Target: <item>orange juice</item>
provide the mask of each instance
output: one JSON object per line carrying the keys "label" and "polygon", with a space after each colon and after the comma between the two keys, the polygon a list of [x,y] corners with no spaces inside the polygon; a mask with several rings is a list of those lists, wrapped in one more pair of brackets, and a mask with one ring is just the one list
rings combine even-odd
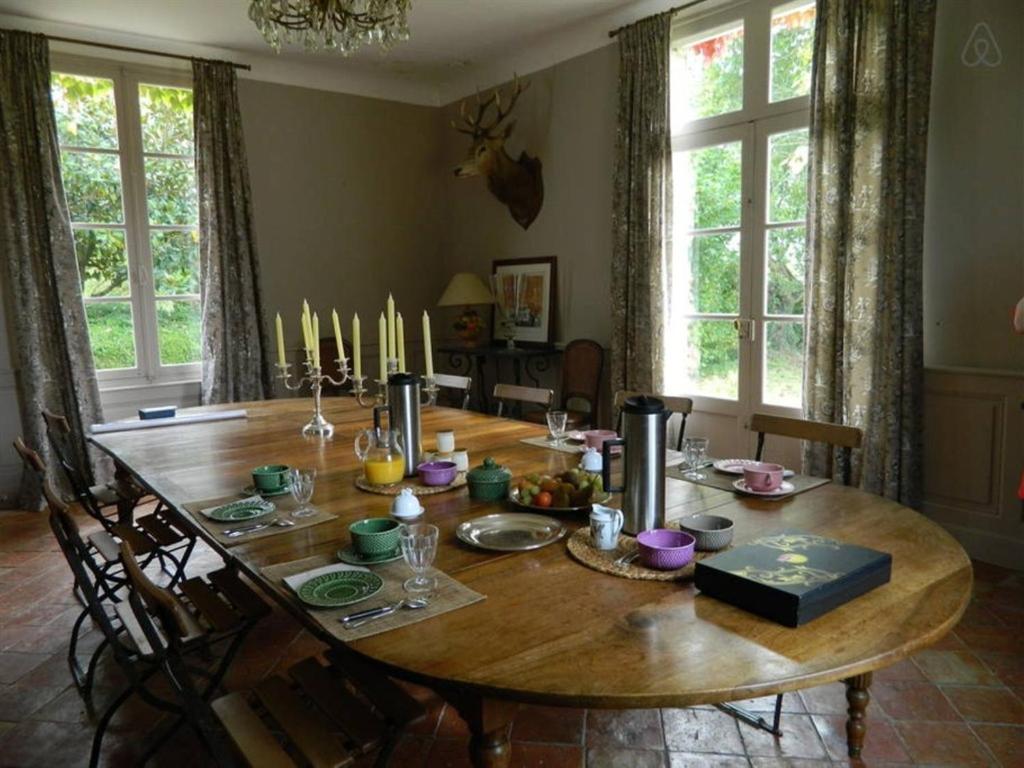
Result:
{"label": "orange juice", "polygon": [[405,467],[404,459],[400,457],[368,460],[363,463],[364,472],[368,482],[375,485],[385,485],[397,483],[403,479]]}

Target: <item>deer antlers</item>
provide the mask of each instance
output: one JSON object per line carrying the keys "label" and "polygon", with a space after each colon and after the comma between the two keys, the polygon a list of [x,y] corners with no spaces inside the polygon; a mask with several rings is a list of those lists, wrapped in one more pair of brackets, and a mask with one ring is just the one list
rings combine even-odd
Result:
{"label": "deer antlers", "polygon": [[[487,100],[482,99],[478,91],[476,97],[476,115],[471,117],[468,113],[465,99],[460,105],[460,115],[465,127],[461,127],[453,120],[450,125],[457,131],[470,135],[475,139],[490,136],[512,111],[521,93],[529,87],[529,82],[523,84],[518,80],[518,75],[514,74],[511,94],[506,108],[503,109],[500,89],[495,89]],[[486,124],[482,121],[492,104],[496,105],[496,113],[493,120]]]}

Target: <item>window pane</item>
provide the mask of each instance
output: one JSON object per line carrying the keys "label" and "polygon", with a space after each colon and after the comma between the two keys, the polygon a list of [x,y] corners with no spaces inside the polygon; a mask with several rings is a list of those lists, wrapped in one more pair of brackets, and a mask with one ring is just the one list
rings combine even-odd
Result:
{"label": "window pane", "polygon": [[51,75],[51,92],[60,145],[113,149],[117,148],[116,107],[112,80],[55,73]]}
{"label": "window pane", "polygon": [[86,152],[64,151],[62,155],[62,174],[66,198],[72,222],[81,223],[118,224],[123,223],[122,197],[119,158],[115,155]]}
{"label": "window pane", "polygon": [[770,222],[804,221],[806,216],[808,153],[808,129],[799,129],[792,131],[776,134],[769,137],[769,196],[768,217]]}
{"label": "window pane", "polygon": [[153,262],[154,289],[157,296],[168,296],[199,293],[199,276],[198,231],[151,231],[151,250]]}
{"label": "window pane", "polygon": [[768,230],[768,276],[767,313],[772,314],[804,314],[805,248],[806,229],[802,226],[795,226]]}
{"label": "window pane", "polygon": [[200,310],[198,301],[176,301],[162,300],[156,302],[159,350],[161,365],[173,365],[200,361]]}
{"label": "window pane", "polygon": [[673,171],[675,217],[674,226],[676,233],[682,234],[690,230],[725,227],[738,227],[741,219],[742,193],[741,142],[732,143],[675,153]]}
{"label": "window pane", "polygon": [[676,241],[683,250],[682,256],[675,259],[676,270],[674,280],[687,280],[690,286],[686,294],[687,306],[678,308],[685,312],[738,314],[739,309],[740,237],[738,233],[706,235],[694,235]]}
{"label": "window pane", "polygon": [[119,229],[76,229],[74,233],[75,247],[83,295],[85,297],[126,297],[130,295],[127,254],[124,231]]}
{"label": "window pane", "polygon": [[146,157],[145,168],[149,222],[155,225],[189,225],[197,223],[197,208],[195,175],[192,160]]}
{"label": "window pane", "polygon": [[107,302],[97,303],[87,302],[85,306],[91,345],[96,368],[101,369],[132,368],[136,366],[133,322],[131,305],[127,302]]}
{"label": "window pane", "polygon": [[776,9],[773,13],[771,23],[771,93],[770,100],[774,102],[808,94],[810,89],[815,17],[815,3],[802,3],[796,6],[792,4]]}
{"label": "window pane", "polygon": [[732,320],[692,320],[685,324],[684,345],[680,354],[685,357],[684,381],[679,391],[708,396],[735,400],[738,395],[738,338]]}
{"label": "window pane", "polygon": [[143,148],[146,153],[159,153],[193,155],[193,94],[191,89],[146,85],[139,85],[139,100],[142,126]]}
{"label": "window pane", "polygon": [[766,358],[763,399],[765,403],[797,407],[802,406],[802,386],[804,351],[804,323],[799,321],[766,321]]}
{"label": "window pane", "polygon": [[740,110],[743,105],[743,27],[741,23],[697,37],[673,43],[670,69],[672,120],[674,128],[687,121]]}

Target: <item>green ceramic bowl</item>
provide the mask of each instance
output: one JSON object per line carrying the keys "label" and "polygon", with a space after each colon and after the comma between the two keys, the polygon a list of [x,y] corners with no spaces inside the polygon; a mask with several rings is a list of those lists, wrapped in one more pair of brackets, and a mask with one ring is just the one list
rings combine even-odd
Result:
{"label": "green ceramic bowl", "polygon": [[358,554],[366,556],[378,556],[393,552],[399,547],[399,543],[401,523],[390,518],[367,518],[349,525],[349,531],[353,547]]}
{"label": "green ceramic bowl", "polygon": [[252,477],[255,488],[260,491],[268,491],[273,492],[285,487],[288,483],[288,478],[289,466],[281,464],[270,464],[257,467],[252,470]]}

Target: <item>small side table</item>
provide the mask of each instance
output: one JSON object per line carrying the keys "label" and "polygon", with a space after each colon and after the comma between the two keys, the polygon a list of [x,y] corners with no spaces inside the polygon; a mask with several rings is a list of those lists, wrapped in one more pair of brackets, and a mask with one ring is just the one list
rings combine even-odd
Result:
{"label": "small side table", "polygon": [[535,386],[540,386],[539,375],[551,369],[552,358],[560,356],[563,351],[553,345],[519,346],[509,348],[502,342],[474,346],[448,345],[438,347],[437,352],[448,355],[448,363],[456,374],[472,377],[476,385],[476,398],[480,412],[491,413],[491,403],[485,375],[487,360],[495,360],[496,379],[500,379],[500,367],[503,360],[510,360],[512,364],[514,383],[519,386],[523,385],[524,374]]}

